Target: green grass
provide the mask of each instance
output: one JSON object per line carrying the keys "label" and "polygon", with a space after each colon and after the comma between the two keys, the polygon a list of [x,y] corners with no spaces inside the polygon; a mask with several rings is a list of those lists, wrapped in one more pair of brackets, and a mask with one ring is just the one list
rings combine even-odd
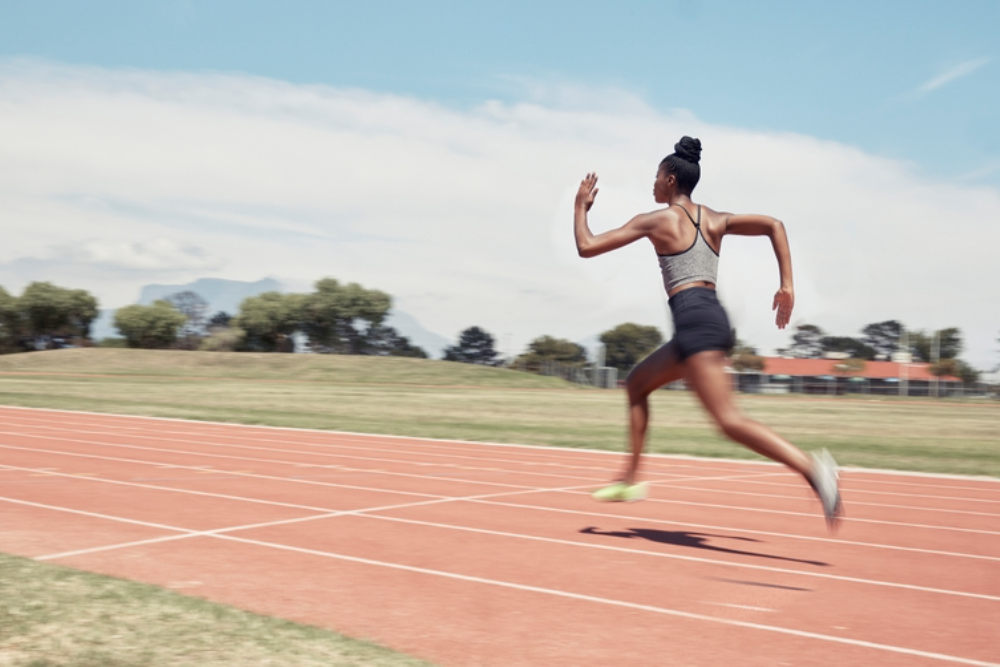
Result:
{"label": "green grass", "polygon": [[[428,360],[335,356],[180,352],[101,349],[87,349],[0,356],[0,403],[4,404],[284,426],[615,450],[623,448],[626,420],[623,392],[588,389],[558,380],[515,371]],[[739,396],[743,409],[804,448],[829,447],[844,465],[1000,476],[1000,404],[994,401],[902,400],[787,396]],[[689,392],[663,392],[653,395],[649,451],[738,458],[759,457],[719,436]]]}
{"label": "green grass", "polygon": [[179,594],[161,588],[0,554],[0,666],[14,667],[160,667],[168,665],[210,667],[326,667],[330,666],[375,667],[415,667],[429,664],[364,641],[350,639],[327,630],[255,614]]}

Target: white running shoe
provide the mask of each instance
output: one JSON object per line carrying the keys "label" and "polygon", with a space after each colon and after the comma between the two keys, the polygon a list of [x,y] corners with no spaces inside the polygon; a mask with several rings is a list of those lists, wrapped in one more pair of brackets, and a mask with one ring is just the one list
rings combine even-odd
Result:
{"label": "white running shoe", "polygon": [[843,509],[839,489],[839,475],[837,463],[825,448],[816,452],[811,453],[814,465],[810,480],[813,488],[822,503],[824,513],[828,526],[832,530],[836,528],[843,513]]}

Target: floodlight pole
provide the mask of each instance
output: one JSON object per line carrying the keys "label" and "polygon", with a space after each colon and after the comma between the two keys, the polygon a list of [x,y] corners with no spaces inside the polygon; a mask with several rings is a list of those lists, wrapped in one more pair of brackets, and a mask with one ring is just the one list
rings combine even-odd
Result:
{"label": "floodlight pole", "polygon": [[908,333],[904,327],[901,333],[901,342],[902,352],[900,358],[900,396],[908,396],[908,368],[906,355],[909,355]]}
{"label": "floodlight pole", "polygon": [[934,397],[939,398],[939,377],[937,373],[939,369],[935,368],[939,361],[940,345],[940,331],[934,333],[931,352],[932,371],[934,386]]}

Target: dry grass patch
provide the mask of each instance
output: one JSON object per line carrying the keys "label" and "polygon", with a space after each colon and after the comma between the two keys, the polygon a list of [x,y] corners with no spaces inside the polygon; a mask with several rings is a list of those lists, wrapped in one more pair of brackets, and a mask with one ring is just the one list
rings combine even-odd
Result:
{"label": "dry grass patch", "polygon": [[351,639],[323,629],[259,615],[151,586],[0,554],[0,667],[156,667],[197,665],[201,667],[416,667],[430,664],[389,650],[371,643]]}

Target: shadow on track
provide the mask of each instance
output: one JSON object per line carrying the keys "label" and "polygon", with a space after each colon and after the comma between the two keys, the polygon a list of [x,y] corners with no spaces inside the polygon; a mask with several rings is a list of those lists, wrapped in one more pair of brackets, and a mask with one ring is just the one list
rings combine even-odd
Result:
{"label": "shadow on track", "polygon": [[654,542],[731,554],[749,556],[800,563],[823,567],[830,565],[820,561],[806,560],[715,546],[707,542],[707,538],[718,538],[751,542],[760,542],[760,540],[746,537],[718,535],[685,531],[668,531],[640,528],[629,528],[624,531],[602,531],[595,527],[586,527],[578,532],[585,534],[631,539],[643,539]]}

